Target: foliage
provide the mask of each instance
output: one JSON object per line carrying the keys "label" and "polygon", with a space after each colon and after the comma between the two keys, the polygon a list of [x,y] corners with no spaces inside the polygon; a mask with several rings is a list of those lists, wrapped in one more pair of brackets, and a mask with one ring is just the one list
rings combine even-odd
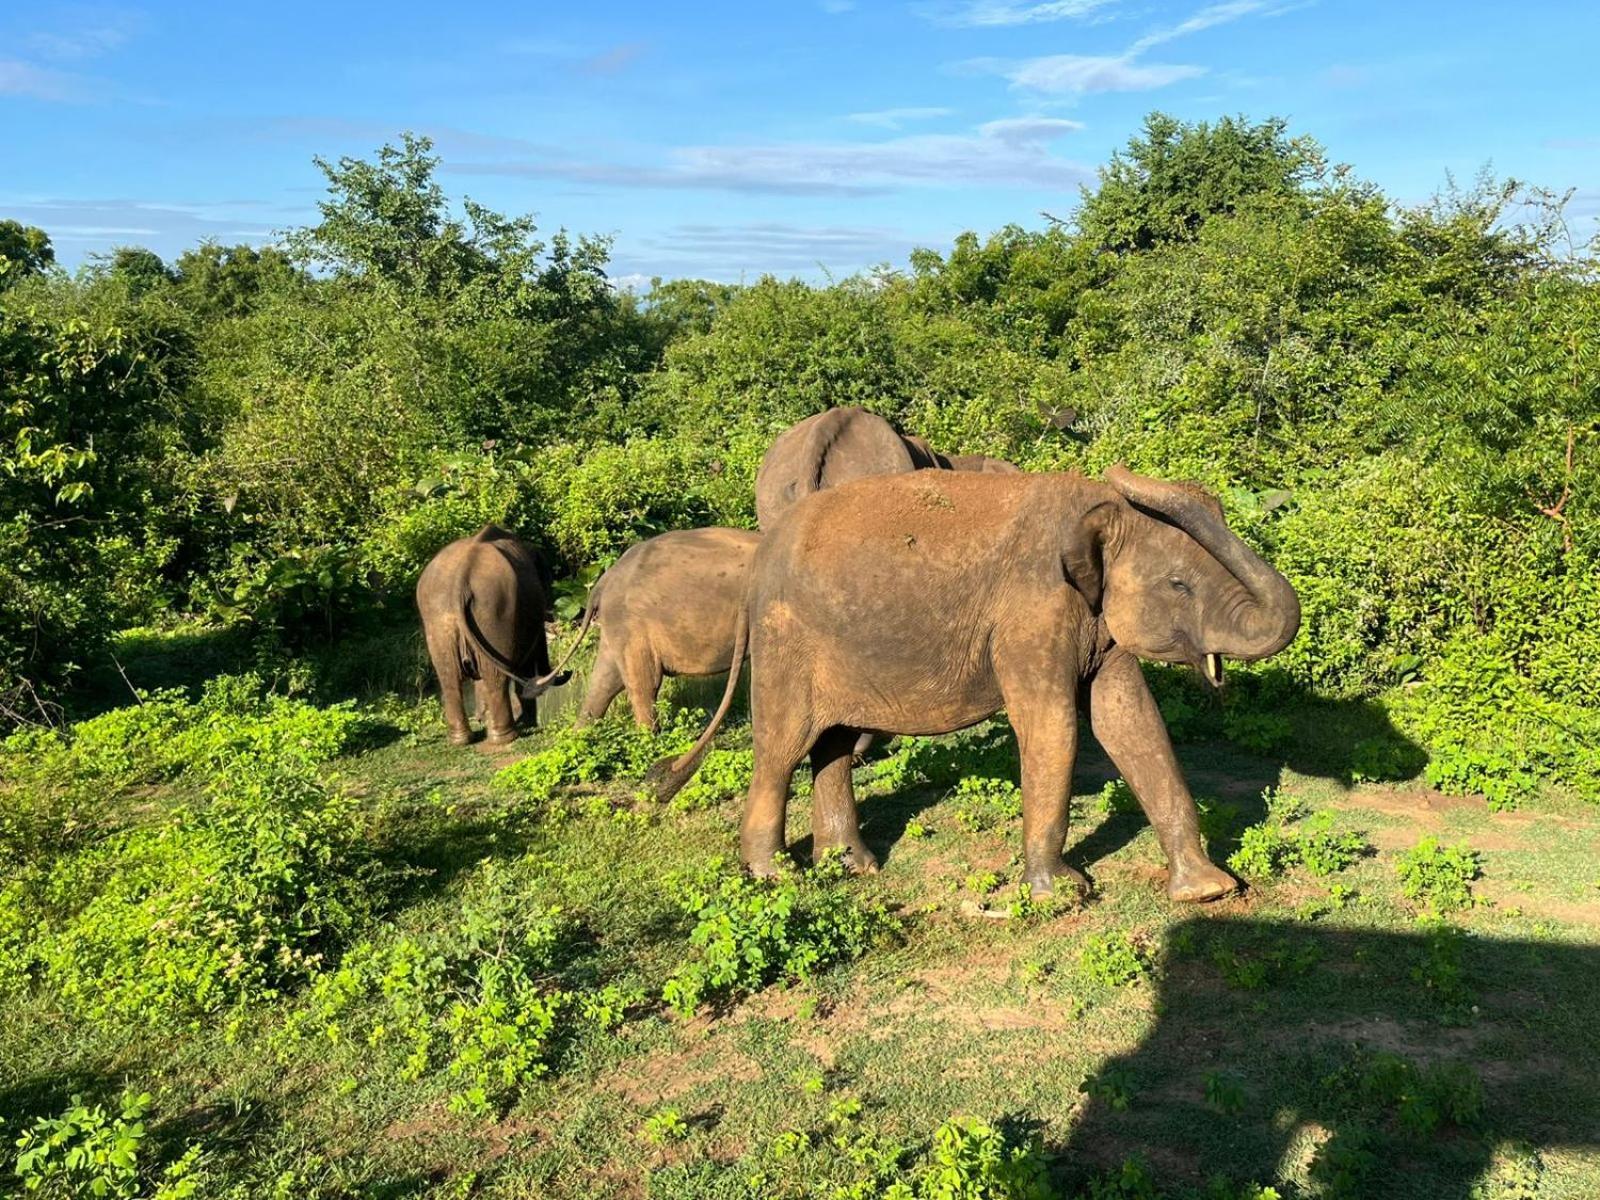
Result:
{"label": "foliage", "polygon": [[833,862],[804,873],[786,872],[773,879],[754,879],[718,866],[672,882],[670,891],[681,912],[695,921],[689,936],[692,954],[663,986],[663,999],[683,1015],[690,1015],[704,999],[755,992],[774,982],[809,982],[833,965],[860,957],[870,946],[895,928],[895,923],[880,906],[863,905],[842,885],[843,867]]}
{"label": "foliage", "polygon": [[117,1109],[108,1112],[104,1105],[86,1103],[81,1095],[73,1095],[70,1108],[55,1117],[40,1117],[16,1139],[15,1175],[28,1195],[72,1197],[109,1197],[118,1200],[177,1200],[194,1195],[199,1185],[200,1146],[193,1146],[152,1180],[150,1170],[141,1170],[140,1156],[147,1133],[145,1119],[152,1107],[150,1093],[125,1092]]}
{"label": "foliage", "polygon": [[1228,867],[1247,879],[1260,882],[1272,879],[1292,867],[1301,866],[1315,876],[1327,876],[1346,869],[1373,851],[1362,833],[1354,831],[1333,832],[1333,812],[1320,812],[1297,824],[1291,824],[1301,816],[1293,799],[1268,791],[1268,819],[1244,829],[1239,838],[1239,847],[1228,858]]}
{"label": "foliage", "polygon": [[[701,710],[673,710],[663,705],[658,715],[660,726],[656,733],[639,727],[628,714],[614,713],[601,720],[579,727],[566,726],[540,751],[500,771],[495,778],[495,787],[539,806],[550,806],[563,788],[618,779],[640,779],[660,759],[684,753],[692,746],[707,718]],[[738,770],[726,758],[719,761],[716,776],[691,794],[690,807],[703,803]],[[551,814],[560,816],[566,810],[556,805]]]}
{"label": "foliage", "polygon": [[1396,863],[1396,869],[1404,895],[1433,912],[1446,912],[1470,907],[1473,903],[1470,883],[1480,875],[1480,860],[1478,854],[1466,846],[1444,847],[1432,836],[1422,839],[1416,846],[1400,855]]}
{"label": "foliage", "polygon": [[1080,963],[1087,977],[1104,987],[1120,987],[1136,982],[1148,973],[1149,965],[1139,947],[1129,935],[1119,932],[1091,935],[1080,955]]}

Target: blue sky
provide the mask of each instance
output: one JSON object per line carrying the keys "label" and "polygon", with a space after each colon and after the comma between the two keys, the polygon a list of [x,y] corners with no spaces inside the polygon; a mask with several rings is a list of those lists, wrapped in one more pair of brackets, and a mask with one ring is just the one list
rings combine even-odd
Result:
{"label": "blue sky", "polygon": [[118,244],[145,244],[168,257],[204,238],[259,242],[312,216],[321,184],[311,156],[366,155],[407,128],[434,137],[449,189],[510,213],[535,212],[543,228],[614,234],[613,272],[618,278],[844,274],[882,262],[902,265],[912,246],[946,247],[957,233],[1070,213],[1083,183],[1156,107],[1188,119],[1281,115],[1402,201],[1426,200],[1452,171],[1466,181],[1482,166],[1555,189],[1575,188],[1573,227],[1587,238],[1600,211],[1600,4],[1549,0],[1520,3],[1303,0],[748,0],[744,3],[342,3],[76,5],[0,3],[0,214],[46,227],[68,266]]}

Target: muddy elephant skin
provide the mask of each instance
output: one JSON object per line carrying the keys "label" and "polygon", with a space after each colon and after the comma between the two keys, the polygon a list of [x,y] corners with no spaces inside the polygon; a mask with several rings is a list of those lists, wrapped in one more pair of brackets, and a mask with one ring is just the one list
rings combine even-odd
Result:
{"label": "muddy elephant skin", "polygon": [[759,528],[766,531],[795,501],[816,492],[861,478],[941,468],[940,457],[921,438],[903,436],[885,419],[858,407],[834,408],[798,422],[776,438],[763,459],[756,478],[756,509]]}
{"label": "muddy elephant skin", "polygon": [[985,473],[1004,473],[1008,474],[1021,473],[1021,468],[1006,460],[983,455],[954,455],[943,456],[948,469],[959,471]]}
{"label": "muddy elephant skin", "polygon": [[416,599],[432,664],[439,680],[444,717],[452,744],[466,744],[472,737],[461,692],[466,681],[474,682],[478,710],[490,744],[513,741],[524,696],[531,701],[547,687],[563,680],[551,676],[546,637],[550,572],[537,551],[502,528],[487,526],[476,535],[448,544],[427,564],[418,581]]}
{"label": "muddy elephant skin", "polygon": [[[750,641],[755,768],[741,831],[741,856],[753,872],[767,873],[784,847],[784,820],[791,775],[808,754],[814,773],[814,845],[818,851],[842,851],[859,870],[877,866],[859,832],[849,755],[859,733],[936,735],[973,725],[1003,708],[1017,735],[1021,759],[1024,880],[1037,892],[1049,891],[1059,876],[1086,887],[1083,877],[1063,862],[1080,702],[1087,706],[1092,730],[1136,795],[1168,857],[1168,895],[1179,901],[1211,899],[1234,889],[1235,881],[1207,859],[1199,838],[1196,811],[1137,658],[1192,664],[1220,685],[1223,657],[1256,660],[1281,650],[1299,629],[1299,603],[1290,584],[1227,529],[1215,500],[1194,487],[1151,480],[1114,467],[1102,482],[1066,474],[923,472],[856,482],[815,494],[796,505],[763,539],[751,570],[746,619],[736,631],[736,646]],[[731,688],[697,747],[665,767],[657,785],[668,794],[692,774],[731,698]]]}
{"label": "muddy elephant skin", "polygon": [[586,695],[574,724],[581,725],[602,717],[619,693],[626,690],[635,721],[649,729],[656,728],[655,702],[664,676],[706,676],[728,671],[748,572],[761,536],[745,529],[712,527],[666,533],[631,547],[594,583],[577,637],[563,665],[594,622],[600,629],[599,649]]}

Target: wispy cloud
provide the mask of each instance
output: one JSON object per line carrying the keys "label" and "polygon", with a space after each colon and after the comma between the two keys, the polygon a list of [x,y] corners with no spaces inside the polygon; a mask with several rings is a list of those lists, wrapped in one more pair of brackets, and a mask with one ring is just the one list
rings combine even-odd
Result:
{"label": "wispy cloud", "polygon": [[860,194],[912,187],[1000,186],[1070,188],[1093,177],[1089,168],[1053,153],[1051,144],[1082,126],[1069,120],[1031,117],[991,122],[968,134],[907,136],[862,142],[781,142],[764,144],[692,146],[670,150],[665,163],[594,162],[553,153],[475,161],[446,161],[446,170],[464,174],[550,178],[619,187],[694,189],[798,195]]}
{"label": "wispy cloud", "polygon": [[612,279],[621,286],[640,286],[652,276],[678,276],[689,274],[732,281],[768,273],[783,275],[821,271],[837,274],[849,274],[880,263],[903,261],[917,245],[944,240],[943,236],[918,240],[894,228],[838,225],[810,226],[771,222],[728,225],[680,224],[654,236],[619,241],[614,262],[619,272]]}
{"label": "wispy cloud", "polygon": [[0,95],[53,102],[80,102],[87,99],[89,92],[86,82],[77,76],[47,69],[17,59],[0,59]]}
{"label": "wispy cloud", "polygon": [[1054,95],[1149,91],[1206,74],[1209,69],[1201,65],[1141,61],[1146,50],[1252,15],[1275,15],[1293,7],[1282,0],[1227,0],[1201,8],[1180,23],[1154,29],[1138,38],[1119,54],[1105,55],[1060,54],[1017,60],[979,58],[961,65],[967,68],[1001,75],[1010,81],[1014,88]]}
{"label": "wispy cloud", "polygon": [[251,219],[268,206],[247,202],[230,202],[219,204],[149,202],[124,198],[76,200],[48,198],[13,198],[0,196],[0,210],[7,216],[44,229],[56,244],[86,244],[93,249],[133,243],[147,245],[168,257],[205,239],[259,243],[272,240],[276,234],[267,221]]}
{"label": "wispy cloud", "polygon": [[586,74],[597,75],[614,75],[624,70],[640,57],[648,48],[644,42],[629,42],[583,59],[578,68]]}
{"label": "wispy cloud", "polygon": [[975,60],[971,65],[980,69],[988,68],[1008,79],[1014,87],[1049,94],[1083,94],[1148,91],[1205,74],[1206,68],[1194,65],[1138,62],[1132,55],[1100,56],[1062,54],[1011,62],[996,60]]}
{"label": "wispy cloud", "polygon": [[140,20],[136,14],[122,10],[67,8],[56,13],[56,25],[27,35],[22,41],[32,55],[55,61],[78,61],[98,57],[118,48],[131,38]]}
{"label": "wispy cloud", "polygon": [[1004,27],[1089,17],[1116,4],[1119,0],[1050,0],[1030,3],[1011,0],[963,0],[957,3],[939,3],[919,5],[915,11],[938,24],[959,27]]}
{"label": "wispy cloud", "polygon": [[897,131],[909,122],[933,119],[953,115],[954,111],[948,107],[901,107],[872,111],[852,113],[846,119],[856,123]]}

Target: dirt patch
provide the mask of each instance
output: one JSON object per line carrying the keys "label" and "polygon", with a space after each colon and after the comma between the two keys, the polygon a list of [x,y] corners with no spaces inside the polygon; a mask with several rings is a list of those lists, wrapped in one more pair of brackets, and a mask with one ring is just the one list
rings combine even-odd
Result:
{"label": "dirt patch", "polygon": [[[1569,900],[1499,887],[1491,883],[1480,882],[1474,887],[1481,897],[1492,902],[1501,909],[1514,908],[1526,914],[1548,918],[1562,923],[1600,929],[1600,893],[1594,901]],[[1479,845],[1475,838],[1473,846]]]}
{"label": "dirt patch", "polygon": [[1329,803],[1332,807],[1364,809],[1415,820],[1420,824],[1437,826],[1442,823],[1443,816],[1449,812],[1466,811],[1486,814],[1489,810],[1485,799],[1477,796],[1452,796],[1430,790],[1417,789],[1404,791],[1353,791]]}
{"label": "dirt patch", "polygon": [[662,1051],[619,1065],[597,1083],[597,1089],[609,1091],[639,1107],[650,1107],[709,1083],[760,1079],[762,1072],[759,1065],[748,1056],[730,1047],[701,1045],[690,1051]]}

